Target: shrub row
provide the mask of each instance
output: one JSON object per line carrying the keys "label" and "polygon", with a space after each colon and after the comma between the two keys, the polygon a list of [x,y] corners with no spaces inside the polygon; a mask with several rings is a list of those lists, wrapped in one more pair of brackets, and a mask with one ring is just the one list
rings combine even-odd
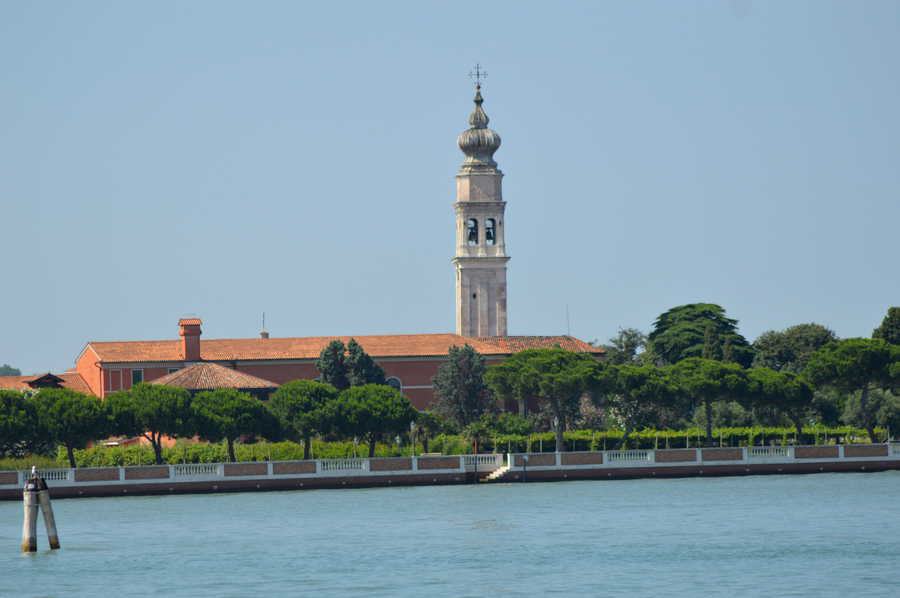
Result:
{"label": "shrub row", "polygon": [[[644,430],[631,433],[627,443],[623,443],[624,432],[616,430],[605,431],[577,430],[564,433],[568,451],[590,451],[629,448],[655,449],[697,447],[703,442],[703,430],[698,428],[683,430]],[[798,439],[793,428],[749,428],[719,428],[714,431],[715,443],[721,446],[802,445],[869,442],[864,430],[850,427],[820,428],[806,428]],[[81,467],[127,466],[153,464],[153,450],[147,444],[115,447],[100,446],[75,451],[76,463]],[[554,452],[555,446],[554,433],[537,433],[528,435],[497,435],[484,441],[479,448],[479,452]],[[237,444],[235,448],[237,461],[276,461],[299,460],[303,457],[303,447],[292,441]],[[225,443],[206,443],[178,442],[175,446],[164,449],[163,455],[166,463],[214,463],[228,461]],[[366,455],[367,447],[346,441],[328,441],[314,440],[312,458],[340,458]],[[56,458],[39,456],[0,460],[0,469],[26,469],[33,465],[44,468],[68,466],[65,450],[61,447]],[[473,451],[470,441],[459,435],[441,434],[430,441],[428,451],[446,454],[465,454]],[[412,451],[408,445],[377,443],[376,457],[408,456]],[[876,429],[881,438],[886,439],[886,430]],[[414,452],[421,454],[424,447],[418,443]]]}

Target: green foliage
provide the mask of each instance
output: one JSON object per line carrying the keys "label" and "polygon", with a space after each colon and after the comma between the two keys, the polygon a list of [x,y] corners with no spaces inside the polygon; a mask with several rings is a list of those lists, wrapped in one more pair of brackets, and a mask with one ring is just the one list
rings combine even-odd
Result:
{"label": "green foliage", "polygon": [[806,380],[792,372],[784,371],[780,372],[767,368],[752,368],[747,370],[748,386],[748,393],[751,403],[758,408],[770,408],[785,415],[793,422],[799,434],[813,401],[813,389]]}
{"label": "green foliage", "polygon": [[492,398],[484,380],[486,368],[484,357],[467,344],[460,348],[455,346],[449,349],[448,360],[441,365],[433,379],[434,393],[436,401],[434,409],[437,414],[449,420],[458,427],[462,428],[478,420],[485,414],[493,410]]}
{"label": "green foliage", "polygon": [[645,334],[639,330],[634,328],[620,328],[616,336],[610,339],[608,344],[603,346],[606,351],[605,362],[612,365],[635,364],[640,363],[642,355],[641,351],[645,348],[647,342],[647,338]]}
{"label": "green foliage", "polygon": [[416,412],[407,399],[395,389],[387,385],[367,384],[362,386],[352,387],[341,392],[337,400],[331,403],[331,417],[339,431],[346,435],[368,439],[370,457],[374,454],[376,442],[384,434],[401,434],[408,430],[410,422],[416,419]]}
{"label": "green foliage", "polygon": [[690,357],[705,357],[709,359],[723,359],[723,348],[727,346],[730,360],[740,364],[745,367],[749,366],[753,358],[753,351],[746,339],[737,332],[737,320],[726,317],[724,309],[718,305],[700,303],[678,306],[665,312],[658,317],[648,338],[648,345],[653,354],[664,363],[673,364]]}
{"label": "green foliage", "polygon": [[338,340],[333,340],[322,351],[316,365],[321,375],[321,380],[340,390],[346,389],[350,386],[350,382],[347,376],[347,370],[345,362],[345,357],[346,349],[342,341]]}
{"label": "green foliage", "polygon": [[876,389],[869,392],[865,411],[861,399],[862,393],[854,393],[849,396],[845,404],[842,420],[847,424],[855,426],[867,426],[867,416],[874,420],[876,425],[888,430],[895,435],[900,431],[900,398],[887,391]]}
{"label": "green foliage", "polygon": [[588,354],[567,351],[560,348],[546,349],[530,349],[514,354],[501,363],[490,367],[485,378],[493,393],[501,399],[513,399],[523,404],[528,398],[536,398],[550,410],[556,422],[556,442],[558,450],[564,450],[563,431],[578,418],[581,396],[594,389],[603,366]]}
{"label": "green foliage", "polygon": [[331,385],[340,391],[353,386],[359,386],[367,384],[385,384],[385,372],[363,349],[355,339],[351,338],[346,347],[341,340],[335,340],[329,343],[322,351],[316,364],[321,374],[321,380]]}
{"label": "green foliage", "polygon": [[873,331],[873,338],[880,339],[892,345],[900,345],[900,307],[889,307],[887,313],[880,326]]}
{"label": "green foliage", "polygon": [[33,403],[22,393],[10,390],[0,390],[0,456],[19,456],[31,452],[40,434],[38,422]]}
{"label": "green foliage", "polygon": [[703,402],[705,410],[706,432],[706,443],[712,443],[712,406],[714,402],[737,398],[746,397],[749,389],[747,376],[744,369],[734,363],[725,363],[714,360],[692,357],[681,360],[671,368],[672,380],[684,396],[692,400],[698,399]]}
{"label": "green foliage", "polygon": [[152,384],[140,383],[125,391],[114,393],[107,398],[105,404],[111,423],[111,433],[126,436],[143,436],[151,443],[157,463],[162,463],[162,437],[192,436],[195,431],[190,394],[184,389]]}
{"label": "green foliage", "polygon": [[753,367],[763,367],[778,371],[802,372],[812,354],[823,346],[838,339],[833,331],[824,326],[814,323],[809,323],[789,327],[782,331],[767,331],[760,335],[753,343],[754,355]]}
{"label": "green foliage", "polygon": [[329,384],[308,380],[294,380],[286,383],[277,389],[270,398],[269,407],[278,419],[282,429],[290,439],[304,443],[304,458],[309,458],[311,447],[311,440],[314,435],[327,433],[330,425],[330,404],[338,397],[338,391]]}
{"label": "green foliage", "polygon": [[8,364],[0,365],[0,376],[21,376],[21,371],[17,368],[12,367]]}
{"label": "green foliage", "polygon": [[192,409],[197,433],[202,438],[215,442],[225,439],[230,461],[235,461],[234,441],[242,436],[260,436],[274,438],[279,434],[277,421],[261,402],[247,394],[233,389],[217,389],[196,394],[192,402]]}
{"label": "green foliage", "polygon": [[894,375],[894,369],[900,360],[900,347],[892,345],[881,339],[847,339],[828,344],[812,355],[805,370],[805,376],[817,386],[830,386],[846,393],[859,392],[859,416],[874,442],[874,433],[876,409],[869,405],[869,394],[872,388],[891,389],[898,383]]}
{"label": "green foliage", "polygon": [[70,466],[75,468],[74,449],[83,447],[87,442],[105,436],[107,425],[106,415],[99,399],[68,389],[47,388],[41,390],[31,399],[34,403],[40,428],[53,442],[63,444],[66,448]]}
{"label": "green foliage", "polygon": [[598,375],[598,387],[604,398],[603,402],[621,422],[624,428],[625,438],[635,429],[649,425],[656,417],[659,410],[672,407],[678,399],[679,393],[675,382],[666,369],[651,366],[621,365],[607,368]]}
{"label": "green foliage", "polygon": [[362,348],[355,339],[351,338],[347,346],[347,354],[345,360],[345,364],[347,371],[347,378],[351,386],[361,386],[367,384],[385,384],[386,380],[384,371]]}

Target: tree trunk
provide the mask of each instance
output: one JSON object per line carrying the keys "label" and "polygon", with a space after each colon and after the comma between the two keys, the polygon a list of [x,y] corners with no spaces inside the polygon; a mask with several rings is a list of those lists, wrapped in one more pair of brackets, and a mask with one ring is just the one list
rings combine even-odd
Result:
{"label": "tree trunk", "polygon": [[369,448],[368,454],[369,458],[375,457],[376,444],[377,438],[375,434],[371,434],[368,442]]}
{"label": "tree trunk", "polygon": [[77,465],[75,459],[73,446],[66,444],[66,449],[69,462],[71,468],[77,468]]}
{"label": "tree trunk", "polygon": [[236,462],[236,459],[234,450],[233,439],[228,437],[226,440],[228,457],[230,462]]}
{"label": "tree trunk", "polygon": [[563,423],[560,419],[555,431],[556,443],[556,452],[565,452],[565,447],[563,435]]}
{"label": "tree trunk", "polygon": [[428,448],[429,439],[427,434],[423,434],[422,437],[423,452],[425,453],[429,452],[429,446]]}
{"label": "tree trunk", "polygon": [[518,402],[518,408],[519,414],[522,418],[526,416],[526,400],[524,399],[520,399],[516,402]]}
{"label": "tree trunk", "polygon": [[151,444],[154,451],[155,459],[155,464],[159,465],[163,464],[162,451],[161,440],[158,435],[154,435],[151,439]]}
{"label": "tree trunk", "polygon": [[801,417],[797,416],[791,418],[795,426],[797,437],[797,443],[802,445],[802,421]]}
{"label": "tree trunk", "polygon": [[860,408],[862,413],[863,425],[867,432],[871,443],[876,443],[875,431],[875,427],[873,419],[869,411],[868,401],[869,393],[869,387],[867,383],[862,389],[860,399]]}
{"label": "tree trunk", "polygon": [[704,404],[706,420],[706,445],[711,447],[712,441],[712,401],[708,398],[704,400]]}
{"label": "tree trunk", "polygon": [[303,460],[310,460],[311,450],[311,437],[308,435],[303,438],[304,453]]}

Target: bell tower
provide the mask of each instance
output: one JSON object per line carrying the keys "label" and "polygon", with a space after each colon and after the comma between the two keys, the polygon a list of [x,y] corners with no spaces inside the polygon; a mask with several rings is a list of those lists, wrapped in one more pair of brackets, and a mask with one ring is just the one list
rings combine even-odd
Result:
{"label": "bell tower", "polygon": [[476,86],[473,110],[468,119],[470,127],[458,136],[458,145],[466,157],[456,177],[457,191],[454,207],[456,218],[456,252],[453,260],[456,277],[456,334],[469,337],[507,336],[507,295],[506,264],[509,259],[505,247],[505,203],[502,198],[502,174],[493,158],[501,143],[500,136],[487,126],[489,119],[482,107],[483,102],[480,80],[484,74],[477,65],[475,70]]}

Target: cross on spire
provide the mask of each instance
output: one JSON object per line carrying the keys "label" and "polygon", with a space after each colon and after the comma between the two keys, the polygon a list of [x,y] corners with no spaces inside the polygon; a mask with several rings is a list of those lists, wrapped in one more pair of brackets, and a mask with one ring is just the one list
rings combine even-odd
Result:
{"label": "cross on spire", "polygon": [[480,89],[482,79],[487,79],[488,73],[484,71],[479,63],[477,63],[470,72],[468,76],[476,82],[476,87]]}

